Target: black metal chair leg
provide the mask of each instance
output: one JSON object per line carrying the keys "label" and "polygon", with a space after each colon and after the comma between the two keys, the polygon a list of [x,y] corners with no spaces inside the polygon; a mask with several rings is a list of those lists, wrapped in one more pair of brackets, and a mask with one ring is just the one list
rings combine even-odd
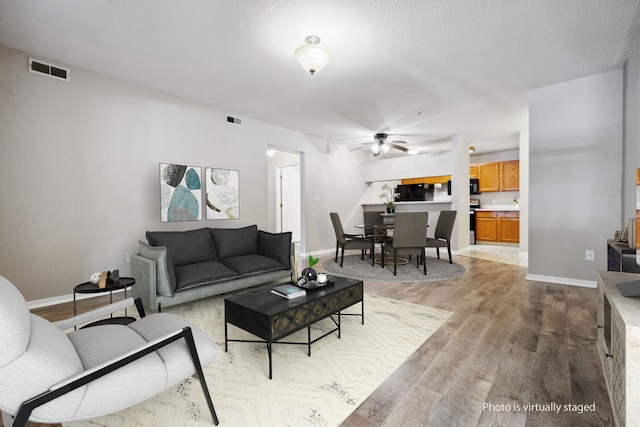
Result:
{"label": "black metal chair leg", "polygon": [[450,242],[446,242],[448,243],[447,247],[448,251],[449,259],[450,264],[452,264],[452,258],[451,251]]}
{"label": "black metal chair leg", "polygon": [[440,247],[436,247],[437,254],[437,258],[440,259],[439,248]]}
{"label": "black metal chair leg", "polygon": [[394,249],[394,276],[396,275],[397,269],[397,249]]}
{"label": "black metal chair leg", "polygon": [[343,246],[341,253],[340,267],[343,267],[344,253],[344,248]]}
{"label": "black metal chair leg", "polygon": [[424,260],[423,267],[425,276],[426,274],[427,276],[426,261],[426,253],[425,248],[422,248],[422,257]]}
{"label": "black metal chair leg", "polygon": [[192,333],[190,329],[185,335],[185,337],[196,372],[196,374],[199,380],[209,409],[213,419],[214,425],[219,425],[219,421],[216,414],[210,394],[208,389],[203,371],[200,363]]}
{"label": "black metal chair leg", "polygon": [[339,243],[338,241],[336,245],[336,249],[335,260],[334,260],[337,264],[338,259],[339,247]]}

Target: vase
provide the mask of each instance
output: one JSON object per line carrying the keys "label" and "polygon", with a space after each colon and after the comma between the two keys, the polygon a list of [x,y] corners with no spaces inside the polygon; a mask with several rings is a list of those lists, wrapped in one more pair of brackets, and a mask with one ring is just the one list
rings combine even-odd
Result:
{"label": "vase", "polygon": [[386,206],[385,211],[387,214],[391,214],[395,213],[395,207],[392,207]]}
{"label": "vase", "polygon": [[302,277],[304,277],[308,283],[310,281],[314,281],[317,279],[317,275],[316,271],[312,268],[308,267],[302,270]]}

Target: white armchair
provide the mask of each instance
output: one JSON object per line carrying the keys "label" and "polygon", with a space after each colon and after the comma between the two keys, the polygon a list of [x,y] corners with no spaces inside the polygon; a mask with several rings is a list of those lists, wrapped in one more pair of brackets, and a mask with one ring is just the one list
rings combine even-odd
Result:
{"label": "white armchair", "polygon": [[94,418],[127,408],[158,394],[194,374],[199,378],[214,424],[218,421],[201,367],[210,363],[217,354],[215,343],[205,332],[180,317],[167,313],[160,313],[144,316],[144,311],[140,311],[141,319],[127,325],[103,325],[66,332],[64,330],[116,311],[135,302],[130,299],[54,324],[29,312],[26,302],[19,291],[5,278],[0,275],[0,409],[4,426],[23,426],[28,421],[43,423],[59,423],[72,420]]}

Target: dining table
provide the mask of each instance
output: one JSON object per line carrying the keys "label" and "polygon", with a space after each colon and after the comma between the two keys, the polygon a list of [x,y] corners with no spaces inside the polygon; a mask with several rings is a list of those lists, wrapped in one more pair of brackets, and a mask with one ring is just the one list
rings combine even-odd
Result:
{"label": "dining table", "polygon": [[[389,237],[388,231],[393,231],[394,224],[382,224],[379,223],[375,224],[356,224],[355,228],[367,230],[373,230],[372,236],[374,240],[374,248],[380,248],[379,254],[376,250],[374,254],[374,262],[377,264],[382,264],[382,245],[384,245]],[[397,264],[400,265],[408,264],[409,260],[403,257],[398,257]],[[385,257],[385,264],[393,264],[393,256],[388,253]]]}

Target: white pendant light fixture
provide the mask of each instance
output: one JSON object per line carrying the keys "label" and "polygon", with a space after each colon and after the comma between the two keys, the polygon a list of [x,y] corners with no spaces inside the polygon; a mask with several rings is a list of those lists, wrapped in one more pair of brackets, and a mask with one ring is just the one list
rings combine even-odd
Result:
{"label": "white pendant light fixture", "polygon": [[295,51],[295,56],[305,70],[306,70],[312,75],[322,70],[331,60],[331,56],[329,52],[319,45],[320,41],[320,38],[316,36],[308,36],[305,40],[305,44],[298,47]]}

